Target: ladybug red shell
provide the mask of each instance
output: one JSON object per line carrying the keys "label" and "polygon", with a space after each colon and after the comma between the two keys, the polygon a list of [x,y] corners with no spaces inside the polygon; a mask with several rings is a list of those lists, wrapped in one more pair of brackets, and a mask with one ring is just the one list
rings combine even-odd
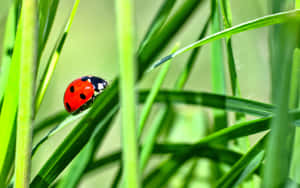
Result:
{"label": "ladybug red shell", "polygon": [[66,110],[71,113],[75,114],[84,110],[88,108],[93,102],[96,96],[100,94],[107,86],[107,82],[103,79],[98,77],[92,76],[85,76],[71,82],[68,86],[65,92],[64,97],[64,105]]}

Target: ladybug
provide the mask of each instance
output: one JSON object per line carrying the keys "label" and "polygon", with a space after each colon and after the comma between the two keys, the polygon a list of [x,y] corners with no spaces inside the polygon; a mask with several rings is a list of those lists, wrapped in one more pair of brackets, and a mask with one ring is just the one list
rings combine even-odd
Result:
{"label": "ladybug", "polygon": [[103,79],[98,77],[92,76],[84,76],[73,81],[69,84],[65,92],[64,97],[64,104],[65,108],[69,113],[76,114],[86,109],[92,104],[96,97],[97,96],[107,87],[108,83]]}

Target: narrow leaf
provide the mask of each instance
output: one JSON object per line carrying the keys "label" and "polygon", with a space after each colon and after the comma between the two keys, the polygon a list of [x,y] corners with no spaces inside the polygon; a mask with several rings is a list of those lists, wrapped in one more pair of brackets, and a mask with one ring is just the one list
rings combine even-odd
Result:
{"label": "narrow leaf", "polygon": [[298,10],[290,10],[292,11],[287,11],[269,15],[265,16],[246,22],[240,24],[224,30],[206,37],[203,39],[195,42],[183,48],[178,50],[178,51],[163,58],[154,63],[149,69],[150,70],[151,70],[162,64],[168,60],[177,56],[190,50],[201,46],[208,43],[222,38],[231,36],[235,34],[254,29],[271,25],[279,24],[289,22],[296,21],[300,19],[300,11]]}

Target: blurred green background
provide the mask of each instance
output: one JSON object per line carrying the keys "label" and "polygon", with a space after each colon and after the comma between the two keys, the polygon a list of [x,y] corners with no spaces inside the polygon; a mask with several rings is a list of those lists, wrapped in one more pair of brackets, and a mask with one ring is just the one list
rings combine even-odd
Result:
{"label": "blurred green background", "polygon": [[[90,0],[86,1],[81,1],[68,37],[58,64],[37,117],[37,121],[48,115],[63,109],[63,97],[65,89],[72,80],[85,75],[95,75],[103,78],[111,82],[118,74],[117,50],[116,45],[115,16],[114,1],[108,0]],[[267,40],[268,36],[267,28],[260,29],[244,32],[233,37],[233,46],[237,69],[240,82],[241,93],[244,98],[254,99],[260,101],[269,102],[270,88],[269,63],[268,44]],[[167,55],[175,42],[180,42],[180,46],[184,46],[195,41],[209,13],[210,2],[205,0],[205,3],[197,9],[191,20],[185,26],[161,56]],[[203,47],[185,90],[210,91],[210,55],[210,46],[207,45]],[[231,0],[233,19],[233,25],[262,16],[267,14],[267,1],[259,0],[245,1],[235,0]],[[135,8],[136,32],[136,44],[139,44],[160,5],[163,2],[159,0],[137,0]],[[73,4],[73,0],[61,0],[58,8],[58,12],[54,24],[54,28],[51,33],[43,58],[42,63],[45,63],[51,50],[49,47],[53,45],[69,15]],[[33,161],[33,176],[47,159],[47,158],[55,149],[57,145],[73,127],[69,126],[53,137],[39,150]],[[85,177],[80,186],[81,188],[86,187],[94,187],[98,186],[105,187],[109,186],[117,168],[110,168],[100,171],[94,172]],[[115,119],[115,124],[105,140],[103,146],[100,151],[99,156],[107,153],[120,147],[119,120]],[[189,52],[176,58],[173,62],[163,87],[168,88],[173,87],[175,81],[189,54]],[[184,125],[188,121],[203,121],[193,119],[193,114],[200,114],[201,108],[191,106],[187,107],[182,105],[177,107],[180,113],[177,123],[179,125]],[[0,40],[2,45],[3,32],[9,1],[1,0],[0,15]],[[151,85],[159,70],[158,69],[148,73],[145,77],[138,85],[139,88],[149,88]],[[175,135],[176,138],[186,141],[194,141],[193,132],[184,127],[180,134]],[[35,142],[46,132],[44,132],[35,138]],[[177,4],[181,4],[179,0]]]}

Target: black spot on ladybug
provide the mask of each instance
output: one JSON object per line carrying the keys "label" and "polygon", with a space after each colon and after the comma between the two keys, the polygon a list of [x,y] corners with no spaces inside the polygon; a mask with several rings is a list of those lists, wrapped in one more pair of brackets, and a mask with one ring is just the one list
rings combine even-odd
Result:
{"label": "black spot on ladybug", "polygon": [[69,112],[70,110],[71,112],[71,108],[69,104],[67,103],[66,102],[66,106]]}
{"label": "black spot on ladybug", "polygon": [[82,81],[86,81],[90,78],[87,76],[85,76],[81,78]]}
{"label": "black spot on ladybug", "polygon": [[70,89],[71,92],[73,93],[75,91],[74,86],[71,86]]}
{"label": "black spot on ladybug", "polygon": [[81,93],[80,96],[81,99],[86,99],[86,96],[85,95]]}

